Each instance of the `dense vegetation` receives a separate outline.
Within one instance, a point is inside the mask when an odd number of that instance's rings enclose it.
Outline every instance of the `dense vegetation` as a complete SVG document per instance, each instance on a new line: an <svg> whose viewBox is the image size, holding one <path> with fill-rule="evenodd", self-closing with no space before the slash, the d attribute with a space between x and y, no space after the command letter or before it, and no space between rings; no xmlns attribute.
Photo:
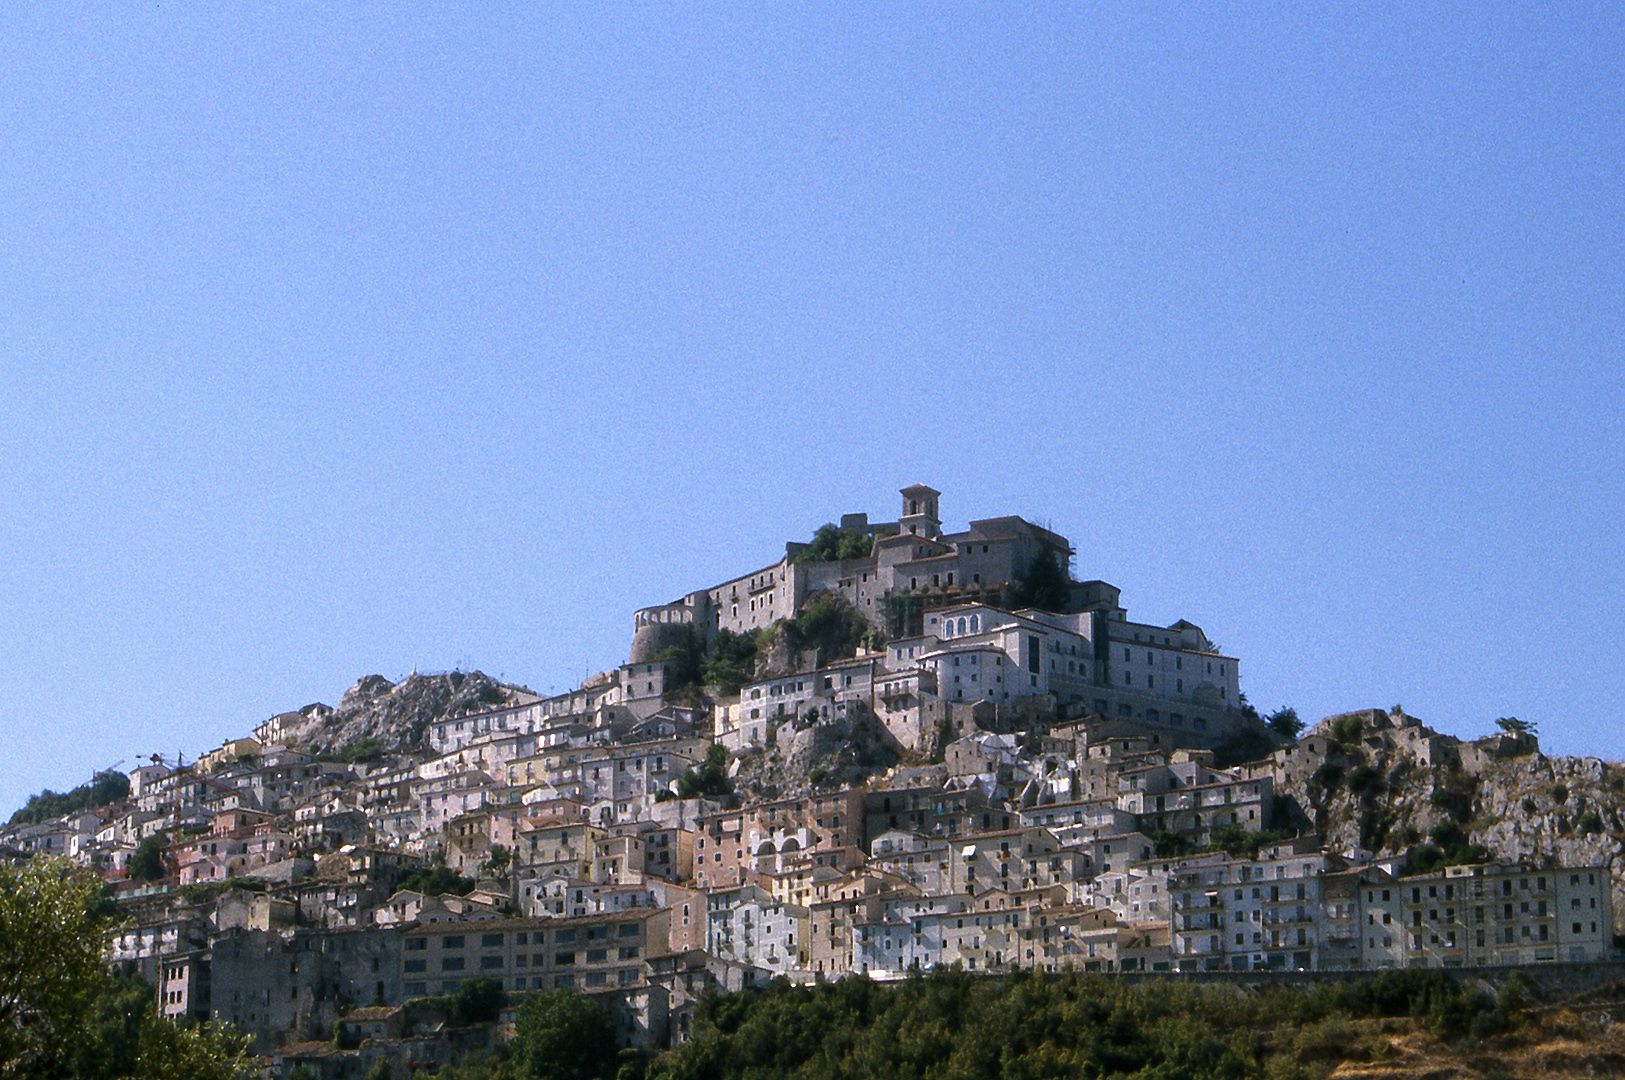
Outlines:
<svg viewBox="0 0 1625 1080"><path fill-rule="evenodd" d="M66 793L58 793L47 789L29 798L26 804L12 815L9 825L37 823L79 811L121 802L128 798L130 783L128 776L115 771L107 771L96 775L91 784L81 785Z"/></svg>
<svg viewBox="0 0 1625 1080"><path fill-rule="evenodd" d="M871 554L874 540L867 530L842 529L830 522L816 529L812 542L796 556L795 561L799 563L823 562L865 558Z"/></svg>
<svg viewBox="0 0 1625 1080"><path fill-rule="evenodd" d="M474 880L460 875L446 866L441 865L430 868L413 868L399 875L395 886L397 891L406 890L428 895L441 895L450 893L465 897L478 883Z"/></svg>
<svg viewBox="0 0 1625 1080"><path fill-rule="evenodd" d="M686 630L682 641L655 654L653 659L671 662L666 685L669 693L688 687L707 685L719 686L725 694L737 693L740 686L753 677L755 658L761 643L757 634L739 634L727 629L720 629L703 645L691 628Z"/></svg>
<svg viewBox="0 0 1625 1080"><path fill-rule="evenodd" d="M948 970L887 987L859 977L802 988L781 981L764 990L704 999L693 1039L653 1065L650 1075L670 1080L785 1077L840 1078L1122 1077L1217 1078L1322 1076L1335 1061L1380 1058L1388 1045L1369 1018L1405 1017L1442 1039L1487 1038L1507 1027L1519 994L1504 992L1499 1006L1484 992L1466 988L1441 971L1406 970L1302 993L1281 988L1248 994L1230 986L1204 987L1175 979L1134 984L1107 977L1022 973L995 980Z"/></svg>
<svg viewBox="0 0 1625 1080"><path fill-rule="evenodd" d="M504 1050L442 1072L443 1080L765 1080L769 1078L943 1080L1134 1077L1161 1080L1319 1080L1341 1063L1378 1061L1396 1054L1387 1036L1398 1024L1467 1050L1514 1027L1527 989L1516 977L1502 989L1499 1001L1437 969L1395 971L1305 991L1269 987L1253 990L1168 979L1137 983L1096 975L1017 973L1003 978L969 975L956 968L887 985L860 977L796 987L781 979L766 988L702 997L691 1039L660 1058L615 1048L614 1027L599 1003L572 992L530 996L521 1004L514 1041Z"/></svg>
<svg viewBox="0 0 1625 1080"><path fill-rule="evenodd" d="M826 662L830 659L850 657L859 646L883 644L872 631L868 620L847 602L829 593L819 593L807 601L801 612L786 624L793 644L803 647L815 646L819 648Z"/></svg>
<svg viewBox="0 0 1625 1080"><path fill-rule="evenodd" d="M1062 556L1048 551L1041 551L1032 561L1022 576L1011 584L1008 605L1013 610L1031 608L1052 612L1066 611L1071 599L1071 581Z"/></svg>
<svg viewBox="0 0 1625 1080"><path fill-rule="evenodd" d="M684 799L703 797L717 798L729 795L732 791L732 786L727 776L727 765L728 757L726 748L717 743L709 747L705 761L698 766L686 769L677 777L677 797Z"/></svg>
<svg viewBox="0 0 1625 1080"><path fill-rule="evenodd" d="M211 1025L181 1027L158 1015L153 987L110 975L103 960L103 945L110 912L105 886L94 874L63 859L39 858L20 863L0 862L0 1063L0 1077L120 1078L219 1080L240 1076L245 1041L231 1032Z"/></svg>
<svg viewBox="0 0 1625 1080"><path fill-rule="evenodd" d="M366 763L376 761L383 757L384 748L380 740L372 736L362 736L335 750L321 753L316 756L321 760L345 763Z"/></svg>
<svg viewBox="0 0 1625 1080"><path fill-rule="evenodd" d="M1212 828L1209 843L1199 843L1188 834L1165 831L1156 831L1149 834L1157 858L1169 858L1209 852L1223 852L1233 857L1255 857L1260 848L1289 840L1297 835L1297 831L1287 826L1252 832L1237 824L1227 824Z"/></svg>
<svg viewBox="0 0 1625 1080"><path fill-rule="evenodd" d="M843 600L824 592L813 597L796 617L750 633L737 633L723 627L702 644L692 629L686 629L682 641L658 652L652 659L670 662L666 689L672 693L686 687L715 686L725 695L736 694L741 686L754 678L758 653L770 647L781 630L793 648L818 647L826 659L851 656L859 645L878 645L881 640L864 617Z"/></svg>

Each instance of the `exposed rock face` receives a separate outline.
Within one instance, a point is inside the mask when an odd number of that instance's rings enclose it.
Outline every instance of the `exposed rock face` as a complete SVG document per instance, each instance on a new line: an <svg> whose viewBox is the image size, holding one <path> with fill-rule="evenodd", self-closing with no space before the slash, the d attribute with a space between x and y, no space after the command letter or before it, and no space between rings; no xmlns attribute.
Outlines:
<svg viewBox="0 0 1625 1080"><path fill-rule="evenodd" d="M1607 865L1612 875L1616 929L1625 924L1625 859L1619 858L1625 837L1625 766L1592 758L1546 757L1531 734L1506 733L1466 743L1431 730L1412 717L1373 710L1327 718L1298 740L1250 769L1274 776L1278 794L1290 795L1332 851L1395 855L1431 840L1443 848L1451 837L1484 847L1496 859L1546 865Z"/></svg>
<svg viewBox="0 0 1625 1080"><path fill-rule="evenodd" d="M478 672L431 675L415 674L397 685L377 674L364 677L345 693L337 708L316 704L301 710L311 721L297 733L295 744L304 750L337 750L366 737L377 739L386 753L418 752L424 745L424 733L431 724L441 718L494 709L534 700L534 696Z"/></svg>
<svg viewBox="0 0 1625 1080"><path fill-rule="evenodd" d="M886 771L898 762L899 755L895 740L869 711L855 708L845 716L799 729L787 741L782 735L778 746L742 755L734 781L735 790L750 799L771 799L804 795L816 789L833 790L862 783L872 776Z"/></svg>

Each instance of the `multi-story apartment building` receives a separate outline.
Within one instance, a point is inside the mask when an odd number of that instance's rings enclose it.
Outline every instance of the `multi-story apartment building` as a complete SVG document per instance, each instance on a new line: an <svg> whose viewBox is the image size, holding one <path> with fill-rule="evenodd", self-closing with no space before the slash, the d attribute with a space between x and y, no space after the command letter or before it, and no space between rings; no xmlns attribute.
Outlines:
<svg viewBox="0 0 1625 1080"><path fill-rule="evenodd" d="M1436 873L1361 882L1360 891L1365 967L1476 967L1558 962L1592 962L1613 956L1613 922L1609 876L1605 868L1595 866L1545 869L1503 864L1452 866Z"/></svg>
<svg viewBox="0 0 1625 1080"><path fill-rule="evenodd" d="M407 997L454 992L465 978L488 977L512 991L574 989L590 992L643 986L647 980L649 957L666 953L669 912L662 908L640 907L577 918L529 918L488 920L465 924L452 923L412 928L401 934L399 980Z"/></svg>
<svg viewBox="0 0 1625 1080"><path fill-rule="evenodd" d="M938 784L910 784L906 786L872 790L867 793L864 802L865 835L876 836L890 829L904 829L923 836L960 836L971 832L1011 828L1017 818L1002 806L994 806L983 789L972 787L949 790Z"/></svg>
<svg viewBox="0 0 1625 1080"><path fill-rule="evenodd" d="M707 898L707 952L716 958L766 972L773 976L805 972L809 964L811 944L809 908L777 900L765 889L755 885L744 885L736 888L711 891Z"/></svg>

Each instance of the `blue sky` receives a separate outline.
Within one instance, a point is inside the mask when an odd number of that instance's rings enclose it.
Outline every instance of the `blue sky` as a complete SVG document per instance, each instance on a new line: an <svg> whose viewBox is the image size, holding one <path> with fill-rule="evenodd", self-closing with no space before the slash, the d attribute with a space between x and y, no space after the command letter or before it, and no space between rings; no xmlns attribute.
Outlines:
<svg viewBox="0 0 1625 1080"><path fill-rule="evenodd" d="M231 8L15 6L0 19L0 525L0 808L154 752L198 754L279 711L337 698L362 674L478 668L546 692L624 660L633 610L760 566L844 511L894 517L899 487L921 481L942 489L946 523L1016 512L1073 538L1076 574L1117 584L1134 619L1195 621L1242 662L1243 689L1265 710L1292 703L1307 717L1398 703L1442 730L1473 737L1507 714L1537 722L1549 751L1621 757L1622 575L1625 13L1618 5L888 5L860 14L799 6L491 5L481 10L305 3Z"/></svg>

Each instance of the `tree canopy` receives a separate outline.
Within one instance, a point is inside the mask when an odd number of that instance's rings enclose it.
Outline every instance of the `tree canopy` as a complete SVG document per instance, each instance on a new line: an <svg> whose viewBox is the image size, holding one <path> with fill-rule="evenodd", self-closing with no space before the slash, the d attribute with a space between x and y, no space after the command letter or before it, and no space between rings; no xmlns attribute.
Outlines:
<svg viewBox="0 0 1625 1080"><path fill-rule="evenodd" d="M1248 994L1172 980L1136 984L1096 975L1017 972L997 980L941 969L888 986L858 977L810 986L793 986L780 979L766 989L702 997L693 1037L653 1065L650 1075L661 1080L753 1080L758 1077L885 1080L891 1078L1072 1077L1177 1077L1192 1080L1239 1080L1244 1077L1310 1077L1331 1071L1300 1066L1306 1052L1322 1063L1366 1059L1373 1045L1386 1043L1379 1018L1409 1015L1434 1037L1456 1041L1470 1034L1482 1038L1508 1027L1519 995L1505 992L1500 1001L1441 970L1400 970L1308 991L1265 987Z"/></svg>
<svg viewBox="0 0 1625 1080"><path fill-rule="evenodd" d="M1071 601L1071 581L1061 554L1043 549L1031 562L1022 576L1011 585L1009 602L1012 609L1031 608L1052 612L1064 612Z"/></svg>
<svg viewBox="0 0 1625 1080"><path fill-rule="evenodd" d="M397 880L396 889L413 891L427 895L440 895L448 893L466 895L471 892L477 883L474 879L464 877L442 864L431 868L415 868L402 873Z"/></svg>
<svg viewBox="0 0 1625 1080"><path fill-rule="evenodd" d="M796 640L802 644L817 646L827 659L849 657L862 645L871 638L871 627L867 619L847 602L831 593L817 593L788 624Z"/></svg>
<svg viewBox="0 0 1625 1080"><path fill-rule="evenodd" d="M94 875L64 859L38 858L26 862L0 864L0 1077L68 1077L224 1080L241 1075L246 1041L226 1029L208 1025L182 1028L157 1014L150 988L113 978L103 963L102 884Z"/></svg>
<svg viewBox="0 0 1625 1080"><path fill-rule="evenodd" d="M677 793L680 798L686 799L704 796L709 797L718 797L730 794L733 789L727 775L727 749L719 744L714 744L708 749L705 761L696 768L685 769L677 778Z"/></svg>
<svg viewBox="0 0 1625 1080"><path fill-rule="evenodd" d="M517 1076L526 1080L589 1080L614 1075L617 1053L614 1024L599 1003L575 991L561 990L552 993L533 995L522 1004L515 1022L515 1036L510 1045L510 1061Z"/></svg>
<svg viewBox="0 0 1625 1080"><path fill-rule="evenodd" d="M867 530L842 529L830 522L816 529L812 542L795 557L797 563L823 562L864 558L871 554L874 540Z"/></svg>
<svg viewBox="0 0 1625 1080"><path fill-rule="evenodd" d="M1296 739L1305 727L1305 723L1300 719L1295 708L1289 706L1285 706L1270 714L1265 720L1268 727L1278 734L1288 739Z"/></svg>
<svg viewBox="0 0 1625 1080"><path fill-rule="evenodd" d="M58 793L48 789L30 797L26 804L12 815L9 824L36 823L79 811L121 802L127 798L130 790L130 780L125 774L109 770L96 775L91 784L79 786L66 793Z"/></svg>

